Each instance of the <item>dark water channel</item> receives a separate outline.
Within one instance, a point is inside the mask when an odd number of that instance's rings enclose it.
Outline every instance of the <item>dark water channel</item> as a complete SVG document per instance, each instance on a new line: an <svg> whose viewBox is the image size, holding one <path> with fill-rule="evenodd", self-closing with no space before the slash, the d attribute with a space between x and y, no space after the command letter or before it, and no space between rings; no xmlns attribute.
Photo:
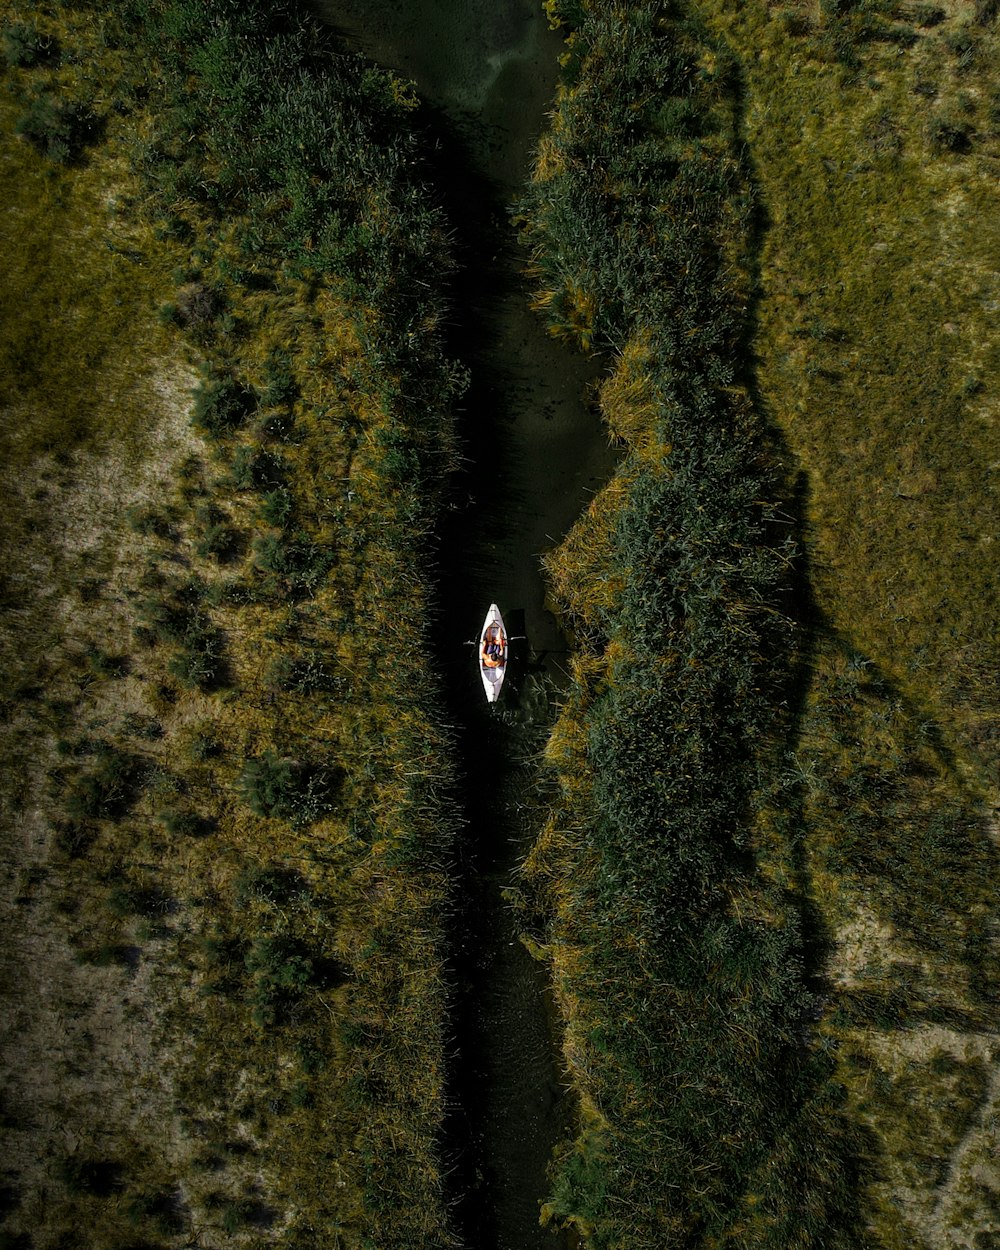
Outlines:
<svg viewBox="0 0 1000 1250"><path fill-rule="evenodd" d="M538 0L316 0L317 11L360 52L414 80L427 107L435 155L434 181L454 226L460 270L451 290L454 317L451 350L470 370L472 380L460 413L464 463L442 533L439 590L444 626L439 656L462 743L466 824L461 862L453 963L457 984L449 1141L458 1228L467 1246L476 1250L558 1250L559 1239L537 1223L551 1151L568 1127L543 973L518 939L515 918L504 894L535 833L531 799L539 750L562 682L566 643L545 605L539 555L558 541L612 469L612 455L585 393L598 367L551 339L529 307L530 290L508 208L529 174L532 152L554 94L560 37L549 29ZM500 704L488 708L472 650L463 643L478 631L491 600L498 603L516 642Z"/></svg>

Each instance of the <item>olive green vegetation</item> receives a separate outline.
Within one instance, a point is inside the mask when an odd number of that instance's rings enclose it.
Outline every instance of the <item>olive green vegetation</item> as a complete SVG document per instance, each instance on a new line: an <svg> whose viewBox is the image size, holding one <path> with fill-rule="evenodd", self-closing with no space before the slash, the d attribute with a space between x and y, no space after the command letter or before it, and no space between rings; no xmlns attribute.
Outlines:
<svg viewBox="0 0 1000 1250"><path fill-rule="evenodd" d="M569 34L564 79L522 211L550 327L611 361L600 399L622 467L548 565L554 594L576 636L573 685L547 751L559 798L524 871L563 1020L565 1069L578 1097L578 1134L558 1159L545 1215L596 1246L883 1247L986 1245L1000 1227L990 1128L997 1104L995 850L984 819L997 726L989 442L993 418L995 15L990 4L653 5L547 3ZM448 410L463 381L441 352L442 303L429 282L450 265L443 223L426 196L407 87L335 50L298 9L212 0L133 0L126 4L5 6L4 189L4 549L5 850L16 872L3 984L18 1029L6 1031L4 1239L24 1245L179 1246L198 1236L233 1245L421 1247L449 1243L439 1152L446 989L441 970L455 811L433 676L411 647L407 688L389 682L394 637L417 635L431 603L423 577L438 493L453 456ZM40 1000L53 1004L45 1047L26 1053Z"/></svg>
<svg viewBox="0 0 1000 1250"><path fill-rule="evenodd" d="M878 3L821 6L821 15L715 3L704 6L741 60L746 88L746 133L768 222L761 259L764 286L755 341L765 402L810 473L810 541L817 601L838 629L892 676L940 728L981 784L996 790L997 562L991 547L996 517L996 419L993 389L999 371L994 260L999 241L995 210L994 164L1000 152L1000 98L995 81L998 49L994 5L931 6Z"/></svg>
<svg viewBox="0 0 1000 1250"><path fill-rule="evenodd" d="M995 415L998 376L993 288L997 233L992 169L997 153L995 6L856 5L781 12L711 3L703 9L743 66L744 131L768 225L762 238L755 346L760 399L808 476L803 511L819 640L791 768L801 786L804 845L819 915L838 943L829 965L840 987L830 1026L851 1059L840 1072L857 1112L880 1138L877 1234L884 1244L964 1245L996 1234L996 1168L986 1162L997 1093L990 1082L957 1136L941 1122L955 1096L930 1058L936 1045L996 1072L993 1039L998 969L993 916L995 910L998 704ZM918 1149L907 1126L901 1092L932 1109ZM921 1154L937 1161L914 1176ZM924 1099L911 1094L919 1075Z"/></svg>
<svg viewBox="0 0 1000 1250"><path fill-rule="evenodd" d="M29 1036L36 981L48 977L53 1017L66 1038L29 1057L6 1035L8 1157L3 1231L8 1245L182 1246L209 1233L213 1244L325 1247L450 1245L440 1154L447 989L442 971L454 812L449 741L424 653L409 645L406 683L395 682L394 639L420 637L434 608L424 578L439 495L453 460L450 407L464 380L442 353L440 279L451 270L443 221L426 192L408 87L332 47L328 36L299 6L201 0L138 0L121 5L43 3L4 14L5 111L20 139L5 147L4 436L24 511L3 530L13 612L7 646L5 844L19 874L17 931L38 934L22 972L6 967L4 992Z"/></svg>
<svg viewBox="0 0 1000 1250"><path fill-rule="evenodd" d="M548 562L553 595L577 641L573 685L547 752L559 788L550 820L525 866L525 889L541 913L537 948L549 959L565 1030L565 1068L578 1097L578 1137L559 1160L545 1214L598 1246L884 1247L963 1245L997 1227L988 1133L996 1101L994 1026L998 979L991 884L999 867L987 815L996 793L988 749L996 734L995 572L988 558L993 505L987 455L996 374L986 316L992 299L989 77L955 49L972 42L987 65L994 39L992 11L973 26L915 5L909 21L877 4L777 10L765 4L615 5L548 3L549 14L568 31L563 81L522 210L543 312L552 331L610 359L600 404L623 455L618 473ZM958 106L951 75L965 75L964 141L937 122ZM940 99L913 91L935 64Z"/></svg>

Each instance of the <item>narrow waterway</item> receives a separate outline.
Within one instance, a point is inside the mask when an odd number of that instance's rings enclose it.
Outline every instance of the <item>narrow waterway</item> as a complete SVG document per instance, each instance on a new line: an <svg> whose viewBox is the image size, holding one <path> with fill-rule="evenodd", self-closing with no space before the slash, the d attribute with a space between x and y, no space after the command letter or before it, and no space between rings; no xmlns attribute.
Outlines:
<svg viewBox="0 0 1000 1250"><path fill-rule="evenodd" d="M316 0L318 12L360 52L414 80L428 107L428 124L436 152L435 182L456 232L459 273L451 288L454 316L451 350L472 372L460 415L464 460L441 536L441 607L445 626L438 657L448 680L452 719L461 728L467 828L459 864L459 911L455 925L452 1114L449 1132L458 1232L476 1250L559 1250L556 1234L538 1226L551 1150L566 1132L568 1111L561 1088L544 973L522 946L506 892L536 830L532 801L538 752L563 680L566 643L547 607L539 555L559 540L612 470L612 454L587 396L598 366L551 339L529 307L531 293L509 208L530 173L532 153L554 95L561 41L534 0ZM499 603L510 633L518 635L500 703L493 709L485 704L473 651L464 643L476 634L491 600Z"/></svg>

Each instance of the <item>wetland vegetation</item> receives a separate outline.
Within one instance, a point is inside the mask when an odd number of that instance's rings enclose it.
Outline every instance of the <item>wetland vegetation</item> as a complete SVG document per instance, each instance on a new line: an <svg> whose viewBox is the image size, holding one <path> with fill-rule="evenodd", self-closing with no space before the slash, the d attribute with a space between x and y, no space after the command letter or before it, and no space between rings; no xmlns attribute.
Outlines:
<svg viewBox="0 0 1000 1250"><path fill-rule="evenodd" d="M9 55L5 114L24 137L5 165L8 250L25 269L21 287L6 287L6 449L5 570L10 631L4 661L7 840L20 875L6 915L5 989L20 1001L5 1036L7 1074L34 1070L6 1091L8 1244L70 1245L84 1222L103 1245L161 1245L208 1238L235 1244L445 1244L447 1225L441 1167L446 992L443 941L452 892L446 869L458 818L452 798L451 749L427 649L410 649L408 682L396 683L386 662L400 636L420 638L434 609L426 578L430 536L454 447L450 409L465 380L442 350L440 282L450 269L446 226L424 187L409 86L331 48L328 34L304 13L182 0L176 4L40 6L7 27L10 42L44 48L45 56ZM95 118L64 147L62 118Z"/></svg>
<svg viewBox="0 0 1000 1250"><path fill-rule="evenodd" d="M3 1246L105 1246L450 1247L469 1235L469 1163L454 1165L456 985L460 873L483 871L484 926L528 947L551 984L572 1127L554 1158L541 1217L552 1235L598 1247L986 1248L1000 1241L1000 1178L991 1146L998 1101L996 512L998 20L995 4L546 1L547 16L565 38L561 81L518 213L540 321L601 368L598 403L619 467L545 563L550 597L572 641L562 706L543 750L534 724L506 818L538 827L513 889L508 856L462 850L470 809L441 649L408 648L409 682L392 680L393 650L440 618L442 521L464 449L459 410L477 383L455 351L457 236L435 184L431 134L415 86L341 47L304 7L261 0L50 0L2 8L5 280L2 287L3 839L10 872L3 899Z"/></svg>
<svg viewBox="0 0 1000 1250"><path fill-rule="evenodd" d="M595 1245L992 1245L997 1178L985 1155L995 1112L996 998L995 568L989 552L997 511L988 448L995 445L995 333L988 324L994 273L970 230L983 224L995 143L983 91L971 92L966 42L995 66L994 16L873 4L651 6L627 15L614 5L549 6L569 30L565 77L523 213L536 256L539 307L553 328L612 361L600 402L624 453L619 472L548 565L577 645L574 688L547 749L561 795L525 872L548 917L538 937L552 968L565 1024L564 1057L581 1097L579 1136L560 1162L547 1211ZM944 140L941 119L965 108L967 142Z"/></svg>

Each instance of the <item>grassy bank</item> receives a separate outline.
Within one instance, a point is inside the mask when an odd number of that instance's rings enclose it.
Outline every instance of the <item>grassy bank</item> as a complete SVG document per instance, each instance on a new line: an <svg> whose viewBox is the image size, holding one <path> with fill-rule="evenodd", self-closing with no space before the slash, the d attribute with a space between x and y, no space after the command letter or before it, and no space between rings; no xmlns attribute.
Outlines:
<svg viewBox="0 0 1000 1250"><path fill-rule="evenodd" d="M431 282L450 268L443 225L425 190L408 89L336 50L304 12L193 2L8 8L4 26L8 119L21 138L5 152L10 318L5 318L7 489L19 505L6 513L5 848L16 872L5 916L6 1245L80 1244L170 1246L208 1237L215 1244L424 1246L449 1242L439 1151L446 991L441 967L455 809L433 675L417 647L433 608L424 578L439 492L452 460L450 405L463 380L441 350L442 301ZM407 639L409 680L403 688L391 678L401 638Z"/></svg>
<svg viewBox="0 0 1000 1250"><path fill-rule="evenodd" d="M998 592L994 538L997 352L992 261L996 248L993 173L1000 146L995 85L997 38L991 6L840 5L842 12L767 14L756 6L705 5L740 61L746 89L745 130L769 223L761 258L762 293L756 342L764 400L809 473L811 554L818 605L837 629L883 668L936 722L982 784L996 791L996 638L992 618Z"/></svg>
<svg viewBox="0 0 1000 1250"><path fill-rule="evenodd" d="M988 445L988 328L963 336L978 364L944 349L959 329L922 295L883 320L884 292L936 266L939 286L985 291L989 273L968 274L970 253L908 238L940 204L942 168L974 152L923 116L911 162L889 99L910 101L905 57L919 53L874 6L774 13L765 6L612 7L550 5L568 31L564 81L523 210L537 265L538 304L553 330L610 359L601 408L624 453L619 473L549 562L553 592L578 642L573 690L548 748L561 793L525 873L546 920L539 942L551 964L565 1026L565 1063L579 1098L579 1138L557 1166L548 1218L574 1226L592 1246L806 1246L991 1244L996 1178L983 1152L994 1102L996 974L989 887L997 862L987 820L995 695L988 679L995 588L987 535L970 520L992 506L974 457ZM886 226L867 249L859 215L871 209ZM817 118L848 152L815 146ZM963 497L973 502L963 529L949 512ZM970 33L943 17L946 46ZM988 23L974 39L984 54L993 36Z"/></svg>
<svg viewBox="0 0 1000 1250"><path fill-rule="evenodd" d="M873 1129L881 1162L875 1187L877 1245L988 1246L997 1238L997 1175L987 1147L996 1105L997 952L995 927L997 675L994 456L998 375L993 310L996 23L991 6L853 6L842 11L767 13L762 6L704 6L744 68L746 136L770 224L760 256L761 299L755 344L762 402L809 476L805 515L815 601L821 627L793 765L801 784L803 839L816 905L830 938L831 1033L841 1045L841 1073L855 1117Z"/></svg>

